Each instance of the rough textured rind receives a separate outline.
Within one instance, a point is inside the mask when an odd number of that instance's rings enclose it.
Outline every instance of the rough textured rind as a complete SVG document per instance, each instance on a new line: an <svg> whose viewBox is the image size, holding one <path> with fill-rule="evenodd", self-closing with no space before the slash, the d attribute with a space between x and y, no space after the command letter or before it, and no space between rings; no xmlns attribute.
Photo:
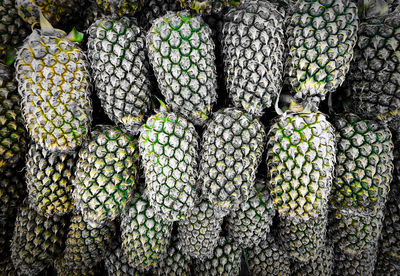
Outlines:
<svg viewBox="0 0 400 276"><path fill-rule="evenodd" d="M289 51L287 73L288 71L289 81L294 90L294 99L300 103L311 104L315 107L318 107L319 102L325 99L325 95L330 92L334 92L343 82L350 66L350 62L353 57L353 49L356 43L358 26L357 5L350 0L301 0L296 2L291 15L288 21L288 26L286 30Z"/></svg>
<svg viewBox="0 0 400 276"><path fill-rule="evenodd" d="M203 15L212 14L220 14L224 11L224 7L232 6L238 6L241 1L242 0L178 0L176 1L180 2L182 8L188 8L195 11L196 12Z"/></svg>
<svg viewBox="0 0 400 276"><path fill-rule="evenodd" d="M166 256L172 230L172 222L164 221L160 218L154 208L151 207L148 200L138 193L137 193L132 202L126 209L122 217L121 225L122 237L122 248L130 263L139 269L146 270L155 269L161 260Z"/></svg>
<svg viewBox="0 0 400 276"><path fill-rule="evenodd" d="M92 132L89 140L85 141L79 153L79 157L76 165L75 176L72 183L74 187L73 197L77 208L80 210L85 220L90 223L94 227L98 224L102 224L107 220L114 220L121 214L128 202L132 197L133 190L137 179L137 164L139 156L136 139L130 137L118 128L113 126L99 125Z"/></svg>
<svg viewBox="0 0 400 276"><path fill-rule="evenodd" d="M187 10L182 12L170 12L154 21L146 37L149 59L155 73L161 92L165 98L167 104L171 107L174 112L178 112L184 115L196 125L203 125L206 121L217 98L216 87L217 89L217 81L214 50L215 46L212 38L211 29L205 24L200 16L191 15Z"/></svg>
<svg viewBox="0 0 400 276"><path fill-rule="evenodd" d="M191 262L190 258L181 252L176 245L171 245L168 249L166 257L160 262L155 274L161 276L190 276L191 274L190 266Z"/></svg>
<svg viewBox="0 0 400 276"><path fill-rule="evenodd" d="M226 211L237 210L240 204L248 200L250 190L254 185L256 173L264 148L265 131L263 126L258 119L255 119L251 116L236 108L225 108L216 112L210 120L203 134L199 175L199 179L202 187L203 197L208 199L210 203L215 205Z"/></svg>
<svg viewBox="0 0 400 276"><path fill-rule="evenodd" d="M132 264L130 264L119 243L113 245L114 249L108 250L104 258L104 265L108 275L111 276L141 276L146 274L139 272Z"/></svg>
<svg viewBox="0 0 400 276"><path fill-rule="evenodd" d="M273 105L282 87L285 43L284 36L284 11L273 4L266 1L248 1L239 8L231 8L224 16L224 25L222 31L222 47L224 58L224 65L226 81L226 88L235 106L239 108L243 108L246 112L258 116L262 116L265 109Z"/></svg>
<svg viewBox="0 0 400 276"><path fill-rule="evenodd" d="M87 62L85 54L78 48L77 44L61 37L61 33L53 33L49 35L44 35L38 30L34 30L18 51L15 65L18 84L18 90L22 98L22 112L25 120L25 124L33 141L41 147L53 152L72 152L81 144L88 134L91 120L90 82Z"/></svg>
<svg viewBox="0 0 400 276"><path fill-rule="evenodd" d="M15 217L18 208L21 204L27 193L26 190L26 184L24 176L24 172L23 168L17 167L15 168L8 168L0 173L0 221L6 220L9 218Z"/></svg>
<svg viewBox="0 0 400 276"><path fill-rule="evenodd" d="M73 188L72 183L72 170L75 165L76 153L72 154L61 154L57 155L39 147L35 144L31 144L26 157L26 183L28 191L29 201L29 205L39 213L47 217L55 215L61 216L70 212L73 206L72 197L72 192Z"/></svg>
<svg viewBox="0 0 400 276"><path fill-rule="evenodd" d="M149 109L151 84L148 78L148 64L145 57L145 37L143 32L134 19L130 19L126 17L119 18L115 16L107 16L99 19L90 26L88 30L88 56L93 74L94 87L104 110L108 117L115 123L133 135L137 133L139 128L142 124L145 116Z"/></svg>
<svg viewBox="0 0 400 276"><path fill-rule="evenodd" d="M370 276L374 275L374 271L376 262L376 248L372 251L364 251L359 254L355 256L347 255L339 251L337 253L335 250L335 258L333 274L335 276Z"/></svg>
<svg viewBox="0 0 400 276"><path fill-rule="evenodd" d="M181 116L174 113L163 110L158 113L150 117L140 130L139 147L145 174L146 182L146 188L145 193L148 197L151 205L158 214L164 219L170 221L175 221L184 219L188 212L195 205L195 190L197 178L198 140L199 138L193 124Z"/></svg>
<svg viewBox="0 0 400 276"><path fill-rule="evenodd" d="M142 27L143 25L145 30L148 30L151 26L152 25L154 20L165 15L167 12L171 11L175 12L181 10L179 2L176 0L147 0L144 5L144 7L140 15L139 19L139 23L140 23Z"/></svg>
<svg viewBox="0 0 400 276"><path fill-rule="evenodd" d="M315 259L305 263L299 262L294 262L292 268L292 274L290 274L294 276L298 276L317 275L328 276L332 275L333 271L334 261L334 251L332 246L328 245L322 247L318 255Z"/></svg>
<svg viewBox="0 0 400 276"><path fill-rule="evenodd" d="M211 257L216 246L220 235L223 218L213 207L207 200L203 200L193 207L189 212L185 220L179 222L178 227L178 248L185 254L193 258L202 260Z"/></svg>
<svg viewBox="0 0 400 276"><path fill-rule="evenodd" d="M115 15L122 16L127 15L132 16L143 7L145 0L96 0L97 3L99 7L103 9L106 13L117 14Z"/></svg>

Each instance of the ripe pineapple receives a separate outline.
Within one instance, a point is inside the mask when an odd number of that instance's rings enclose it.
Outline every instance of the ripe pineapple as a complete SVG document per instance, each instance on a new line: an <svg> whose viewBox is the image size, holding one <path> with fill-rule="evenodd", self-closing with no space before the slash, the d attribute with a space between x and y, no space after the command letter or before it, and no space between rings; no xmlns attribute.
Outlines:
<svg viewBox="0 0 400 276"><path fill-rule="evenodd" d="M225 7L232 6L232 7L237 6L240 4L241 0L178 0L176 1L180 2L182 8L189 8L201 14L219 14L223 12L223 8Z"/></svg>
<svg viewBox="0 0 400 276"><path fill-rule="evenodd" d="M32 209L29 208L26 199L19 209L16 219L15 227L11 245L11 256L14 266L17 270L19 275L36 275L50 265L55 257L61 253L65 234L65 228L66 220L63 218L58 216L54 216L47 218L41 215Z"/></svg>
<svg viewBox="0 0 400 276"><path fill-rule="evenodd" d="M103 108L108 117L115 123L133 135L137 133L139 128L143 123L145 114L148 112L150 101L150 82L148 78L148 65L145 59L145 38L143 32L134 19L130 19L126 17L119 18L115 16L106 16L99 19L90 26L88 30L88 56L93 74L94 85Z"/></svg>
<svg viewBox="0 0 400 276"><path fill-rule="evenodd" d="M272 233L266 235L266 239L246 250L245 251L245 259L248 265L248 267L252 275L263 276L291 276L290 264L290 260L289 256L285 250L279 245L274 237Z"/></svg>
<svg viewBox="0 0 400 276"><path fill-rule="evenodd" d="M161 276L187 276L191 275L190 264L190 258L189 258L179 250L175 244L171 244L168 249L166 257L160 262L155 274Z"/></svg>
<svg viewBox="0 0 400 276"><path fill-rule="evenodd" d="M73 197L77 208L81 213L84 219L92 226L101 225L107 220L113 220L119 216L131 198L134 186L136 181L137 169L136 164L139 157L136 140L132 138L119 129L113 126L99 125L92 132L89 140L85 141L79 153L79 157L76 165L75 176L72 183L74 187Z"/></svg>
<svg viewBox="0 0 400 276"><path fill-rule="evenodd" d="M7 220L11 218L15 217L18 208L21 204L23 200L26 195L26 189L23 169L19 167L15 168L8 168L0 173L0 221Z"/></svg>
<svg viewBox="0 0 400 276"><path fill-rule="evenodd" d="M248 201L244 202L239 206L239 210L232 212L227 216L226 225L228 236L237 243L243 247L246 248L252 247L258 244L262 241L266 239L269 234L275 213L275 209L268 190L264 183L261 179L257 179L255 185L251 190Z"/></svg>
<svg viewBox="0 0 400 276"><path fill-rule="evenodd" d="M392 135L388 128L374 121L364 120L355 114L342 114L335 117L337 148L336 178L333 185L330 204L333 220L331 228L334 242L344 252L355 255L361 251L376 247L382 227L383 211L389 192L393 169L393 148Z"/></svg>
<svg viewBox="0 0 400 276"><path fill-rule="evenodd" d="M256 116L262 116L265 109L271 106L275 101L282 88L282 76L284 64L284 52L285 48L284 33L284 20L285 14L283 10L267 1L249 1L237 9L230 9L224 16L224 25L222 31L222 45L225 67L226 87L233 102L236 107L242 108L247 112Z"/></svg>
<svg viewBox="0 0 400 276"><path fill-rule="evenodd" d="M211 257L214 250L218 244L218 240L220 235L223 218L213 207L207 200L204 200L199 202L190 210L185 220L179 222L178 227L178 247L182 252L190 257L202 260Z"/></svg>
<svg viewBox="0 0 400 276"><path fill-rule="evenodd" d="M109 276L126 276L124 275L133 276L140 276L145 274L137 270L134 266L130 264L122 249L121 249L120 243L113 244L113 249L107 252L104 258L104 263L106 271Z"/></svg>
<svg viewBox="0 0 400 276"><path fill-rule="evenodd" d="M67 36L61 31L52 28L50 24L42 17L41 30L35 29L27 39L17 53L16 66L16 77L18 81L18 89L22 99L22 111L26 126L33 141L39 146L52 152L73 152L87 136L91 122L91 113L92 109L89 97L90 93L89 89L90 85L88 67L85 55L73 41L77 40L78 34L74 32Z"/></svg>
<svg viewBox="0 0 400 276"><path fill-rule="evenodd" d="M57 155L39 147L35 144L31 144L26 157L26 181L29 198L29 206L34 209L39 213L47 217L55 215L61 216L70 212L73 206L72 199L72 170L75 164L76 153L72 154L63 154Z"/></svg>
<svg viewBox="0 0 400 276"><path fill-rule="evenodd" d="M167 12L172 11L179 11L180 9L180 5L178 1L176 0L147 0L144 5L143 9L139 17L139 21L141 25L142 26L143 26L145 30L148 30L152 24L154 20L165 15Z"/></svg>
<svg viewBox="0 0 400 276"><path fill-rule="evenodd" d="M14 75L10 67L4 64L0 60L0 172L4 170L5 167L12 167L16 165L18 161L22 160L24 155L26 146L25 131L20 108L20 98L17 91L16 83L14 79Z"/></svg>
<svg viewBox="0 0 400 276"><path fill-rule="evenodd" d="M103 258L106 252L109 248L115 231L115 226L113 223L107 222L103 225L98 227L93 227L87 223L85 221L81 215L74 210L74 213L71 219L65 243L65 248L61 259L59 259L56 267L61 271L68 271L72 276L73 274L80 275L90 272Z"/></svg>
<svg viewBox="0 0 400 276"><path fill-rule="evenodd" d="M149 59L155 73L159 87L168 104L174 112L178 112L185 116L196 125L203 125L207 119L217 98L216 87L216 73L214 47L210 28L205 24L200 16L191 15L187 10L182 12L169 12L165 15L155 20L146 37Z"/></svg>
<svg viewBox="0 0 400 276"><path fill-rule="evenodd" d="M115 14L121 17L125 15L130 16L134 15L134 14L142 8L145 2L145 0L96 0L98 6L108 13Z"/></svg>
<svg viewBox="0 0 400 276"><path fill-rule="evenodd" d="M332 246L327 245L322 247L320 251L317 255L319 255L315 259L305 263L299 262L294 262L292 268L292 275L294 276L317 275L321 275L328 276L332 275L333 271L334 259L334 251Z"/></svg>
<svg viewBox="0 0 400 276"><path fill-rule="evenodd" d="M149 118L146 123L141 127L139 142L139 148L146 180L146 193L149 199L150 204L159 215L164 219L170 221L174 221L184 219L189 210L193 207L195 198L195 188L197 177L198 140L199 138L193 124L188 121L183 117L167 110L167 108L162 104L159 112Z"/></svg>
<svg viewBox="0 0 400 276"><path fill-rule="evenodd" d="M220 237L217 242L219 242L213 253L210 257L202 261L196 259L194 269L195 275L203 276L232 275L239 275L240 270L241 266L241 251L237 244L224 237Z"/></svg>
<svg viewBox="0 0 400 276"><path fill-rule="evenodd" d="M366 9L369 13L360 26L358 33L358 40L354 52L354 59L352 63L351 70L352 74L349 74L349 82L352 93L353 105L355 112L370 119L379 120L384 123L387 123L398 131L400 130L400 85L399 78L400 62L398 57L400 49L400 39L398 35L400 28L400 7L391 13L385 12L381 15L381 11L378 4L378 9ZM373 1L364 1L367 2L375 2ZM375 1L379 3L382 1Z"/></svg>
<svg viewBox="0 0 400 276"><path fill-rule="evenodd" d="M208 124L203 135L200 165L199 179L202 186L203 196L224 211L237 210L240 204L248 200L250 190L254 185L256 171L261 159L264 148L265 131L263 126L258 120L236 108L225 108L216 112Z"/></svg>
<svg viewBox="0 0 400 276"><path fill-rule="evenodd" d="M159 263L166 255L171 235L172 227L172 223L161 219L155 209L151 207L148 200L138 192L137 192L131 203L126 209L121 221L122 241L122 248L130 264L134 265L137 269L146 270L155 269Z"/></svg>
<svg viewBox="0 0 400 276"><path fill-rule="evenodd" d="M357 6L350 0L331 0L327 1L317 0L298 0L292 9L293 11L290 15L286 32L288 39L288 51L287 71L290 83L294 90L294 98L296 102L310 105L313 109L317 108L320 101L324 99L326 94L334 91L342 84L349 69L350 63L353 56L353 49L356 42L358 25Z"/></svg>

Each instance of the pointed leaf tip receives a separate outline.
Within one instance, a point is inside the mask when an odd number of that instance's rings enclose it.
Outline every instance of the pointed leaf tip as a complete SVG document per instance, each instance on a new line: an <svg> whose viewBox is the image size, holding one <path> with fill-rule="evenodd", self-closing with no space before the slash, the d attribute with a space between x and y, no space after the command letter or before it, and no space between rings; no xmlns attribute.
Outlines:
<svg viewBox="0 0 400 276"><path fill-rule="evenodd" d="M82 42L83 38L84 38L84 34L80 32L75 28L73 28L71 32L64 38L67 39L73 42L78 42L78 43Z"/></svg>
<svg viewBox="0 0 400 276"><path fill-rule="evenodd" d="M52 25L51 24L42 13L42 12L38 11L40 12L40 25L41 29L45 34L46 32L53 33L54 31L54 29Z"/></svg>

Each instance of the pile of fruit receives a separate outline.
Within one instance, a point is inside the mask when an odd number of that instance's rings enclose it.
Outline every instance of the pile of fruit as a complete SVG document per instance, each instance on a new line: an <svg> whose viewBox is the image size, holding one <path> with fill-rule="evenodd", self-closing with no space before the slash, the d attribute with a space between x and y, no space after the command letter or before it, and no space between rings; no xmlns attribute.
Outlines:
<svg viewBox="0 0 400 276"><path fill-rule="evenodd" d="M196 0L0 0L0 275L227 275L400 275L400 0Z"/></svg>

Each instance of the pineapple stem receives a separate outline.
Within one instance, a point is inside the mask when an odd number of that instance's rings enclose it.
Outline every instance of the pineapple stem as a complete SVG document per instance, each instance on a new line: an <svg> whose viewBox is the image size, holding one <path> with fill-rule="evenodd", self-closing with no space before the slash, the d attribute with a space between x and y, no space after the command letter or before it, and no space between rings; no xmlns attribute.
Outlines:
<svg viewBox="0 0 400 276"><path fill-rule="evenodd" d="M73 28L71 32L64 38L73 42L78 42L78 43L82 42L84 35L84 34L76 30L76 28Z"/></svg>

